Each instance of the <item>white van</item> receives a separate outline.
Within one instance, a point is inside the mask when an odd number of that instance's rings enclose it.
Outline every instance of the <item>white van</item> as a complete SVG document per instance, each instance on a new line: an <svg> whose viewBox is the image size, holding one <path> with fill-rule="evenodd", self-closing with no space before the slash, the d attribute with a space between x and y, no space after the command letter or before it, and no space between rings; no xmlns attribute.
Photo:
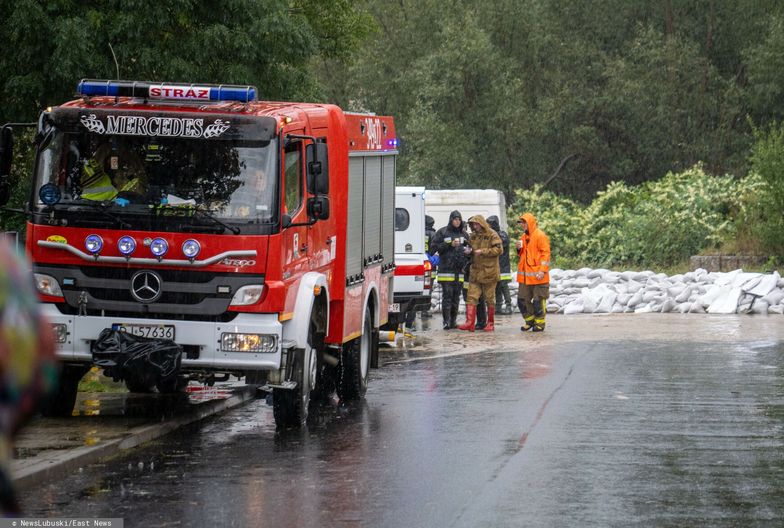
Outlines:
<svg viewBox="0 0 784 528"><path fill-rule="evenodd" d="M395 233L394 250L395 254L394 293L393 302L389 308L389 327L394 328L405 320L407 314L429 309L431 294L431 266L425 250L425 187L396 187L395 201Z"/></svg>
<svg viewBox="0 0 784 528"><path fill-rule="evenodd" d="M447 225L450 213L455 210L459 211L465 222L473 215L480 214L487 218L493 215L497 216L502 230L508 231L506 215L506 207L505 196L501 191L490 189L461 189L459 190L428 190L425 194L425 213L435 219L435 229L437 230Z"/></svg>

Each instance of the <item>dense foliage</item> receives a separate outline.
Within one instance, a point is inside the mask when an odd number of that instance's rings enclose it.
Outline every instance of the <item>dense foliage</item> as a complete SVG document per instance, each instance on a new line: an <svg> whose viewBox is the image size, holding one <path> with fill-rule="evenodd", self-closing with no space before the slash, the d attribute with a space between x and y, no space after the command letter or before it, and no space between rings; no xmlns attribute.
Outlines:
<svg viewBox="0 0 784 528"><path fill-rule="evenodd" d="M537 187L517 192L515 205L509 210L509 219L516 219L525 211L531 211L551 240L554 263L558 267L591 266L612 268L650 266L669 266L679 263L704 249L714 247L738 232L738 222L747 217L756 206L754 201L766 184L757 174L739 180L730 176L710 176L700 165L683 172L667 174L664 178L634 186L615 181L598 193L590 204L583 205ZM512 236L519 236L516 223L510 222Z"/></svg>
<svg viewBox="0 0 784 528"><path fill-rule="evenodd" d="M748 117L760 127L783 116L784 101L784 3L768 0L699 0L655 2L620 0L593 2L566 0L455 0L448 5L436 0L365 0L380 29L346 66L328 60L319 68L331 99L354 109L366 109L396 115L404 149L401 164L402 181L440 188L500 188L512 199L514 190L546 182L563 160L568 160L546 187L584 202L613 180L635 185L671 172L681 172L701 161L711 173L742 175L748 173L748 151L754 140Z"/></svg>
<svg viewBox="0 0 784 528"><path fill-rule="evenodd" d="M781 257L784 263L784 124L772 124L767 131L754 131L757 140L752 151L751 161L754 171L759 174L763 181L763 186L754 198L758 206L746 212L745 220L749 228L750 236L758 238L762 245L761 249L768 254Z"/></svg>
<svg viewBox="0 0 784 528"><path fill-rule="evenodd" d="M0 0L0 39L4 51L0 55L0 122L34 120L41 109L70 99L81 78L115 78L141 80L256 84L263 97L275 100L300 100L320 97L319 83L310 65L314 57L345 58L364 38L373 23L368 16L357 11L350 0L323 2L319 0L224 0L218 4L193 0L174 0L163 2L148 0L106 0L99 2L75 2L71 0Z"/></svg>

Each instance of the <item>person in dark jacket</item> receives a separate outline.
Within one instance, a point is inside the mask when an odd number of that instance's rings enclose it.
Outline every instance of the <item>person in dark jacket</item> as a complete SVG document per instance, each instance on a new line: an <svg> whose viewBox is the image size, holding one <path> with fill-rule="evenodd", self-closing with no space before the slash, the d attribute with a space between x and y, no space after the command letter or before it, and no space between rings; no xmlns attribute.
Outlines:
<svg viewBox="0 0 784 528"><path fill-rule="evenodd" d="M455 210L450 215L448 224L437 231L431 240L430 249L439 253L438 281L442 291L442 304L443 326L444 330L457 328L457 317L464 278L463 270L468 258L464 250L467 245L467 235L460 211Z"/></svg>
<svg viewBox="0 0 784 528"><path fill-rule="evenodd" d="M436 250L431 251L430 246L432 239L435 235L436 231L434 227L435 221L432 216L426 215L425 218L425 252L430 256L435 255Z"/></svg>
<svg viewBox="0 0 784 528"><path fill-rule="evenodd" d="M496 286L495 299L495 306L497 314L510 315L513 311L511 297L509 289L509 283L512 279L509 252L509 248L510 240L507 232L501 229L499 219L496 215L488 217L487 221L490 226L500 237L502 241L503 253L499 258L500 274L500 278Z"/></svg>

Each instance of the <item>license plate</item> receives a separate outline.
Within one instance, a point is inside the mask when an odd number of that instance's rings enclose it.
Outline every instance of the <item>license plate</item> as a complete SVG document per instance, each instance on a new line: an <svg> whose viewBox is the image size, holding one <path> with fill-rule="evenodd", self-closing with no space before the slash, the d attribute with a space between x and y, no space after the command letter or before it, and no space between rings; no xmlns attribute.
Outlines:
<svg viewBox="0 0 784 528"><path fill-rule="evenodd" d="M175 340L175 325L151 325L129 324L119 323L112 325L112 329L122 331L134 335L149 338L164 339Z"/></svg>
<svg viewBox="0 0 784 528"><path fill-rule="evenodd" d="M394 304L390 304L389 307L388 312L393 313L399 313L400 311L400 304L398 303L392 303Z"/></svg>

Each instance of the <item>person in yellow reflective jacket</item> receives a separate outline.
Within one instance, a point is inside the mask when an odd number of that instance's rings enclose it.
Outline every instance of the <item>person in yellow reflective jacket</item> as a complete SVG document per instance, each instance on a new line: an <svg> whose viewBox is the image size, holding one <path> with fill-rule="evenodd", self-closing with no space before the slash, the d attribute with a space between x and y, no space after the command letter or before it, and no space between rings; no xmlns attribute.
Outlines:
<svg viewBox="0 0 784 528"><path fill-rule="evenodd" d="M534 215L530 213L524 213L519 220L523 233L521 237L517 242L517 249L519 258L517 278L518 286L518 306L524 318L524 324L521 328L522 331L532 330L536 332L545 330L546 302L549 295L549 273L551 256L549 238L537 225Z"/></svg>
<svg viewBox="0 0 784 528"><path fill-rule="evenodd" d="M143 164L138 156L123 148L119 153L112 152L110 144L105 144L97 149L93 157L84 164L81 181L82 189L82 198L97 201L106 201L115 199L119 193L129 193L143 195L147 192L147 185ZM113 170L113 178L106 172L107 160L109 165Z"/></svg>
<svg viewBox="0 0 784 528"><path fill-rule="evenodd" d="M88 200L99 201L106 201L114 199L117 195L117 190L113 184L109 176L103 169L103 161L95 157L86 162L83 166L81 180L82 192L81 197Z"/></svg>

